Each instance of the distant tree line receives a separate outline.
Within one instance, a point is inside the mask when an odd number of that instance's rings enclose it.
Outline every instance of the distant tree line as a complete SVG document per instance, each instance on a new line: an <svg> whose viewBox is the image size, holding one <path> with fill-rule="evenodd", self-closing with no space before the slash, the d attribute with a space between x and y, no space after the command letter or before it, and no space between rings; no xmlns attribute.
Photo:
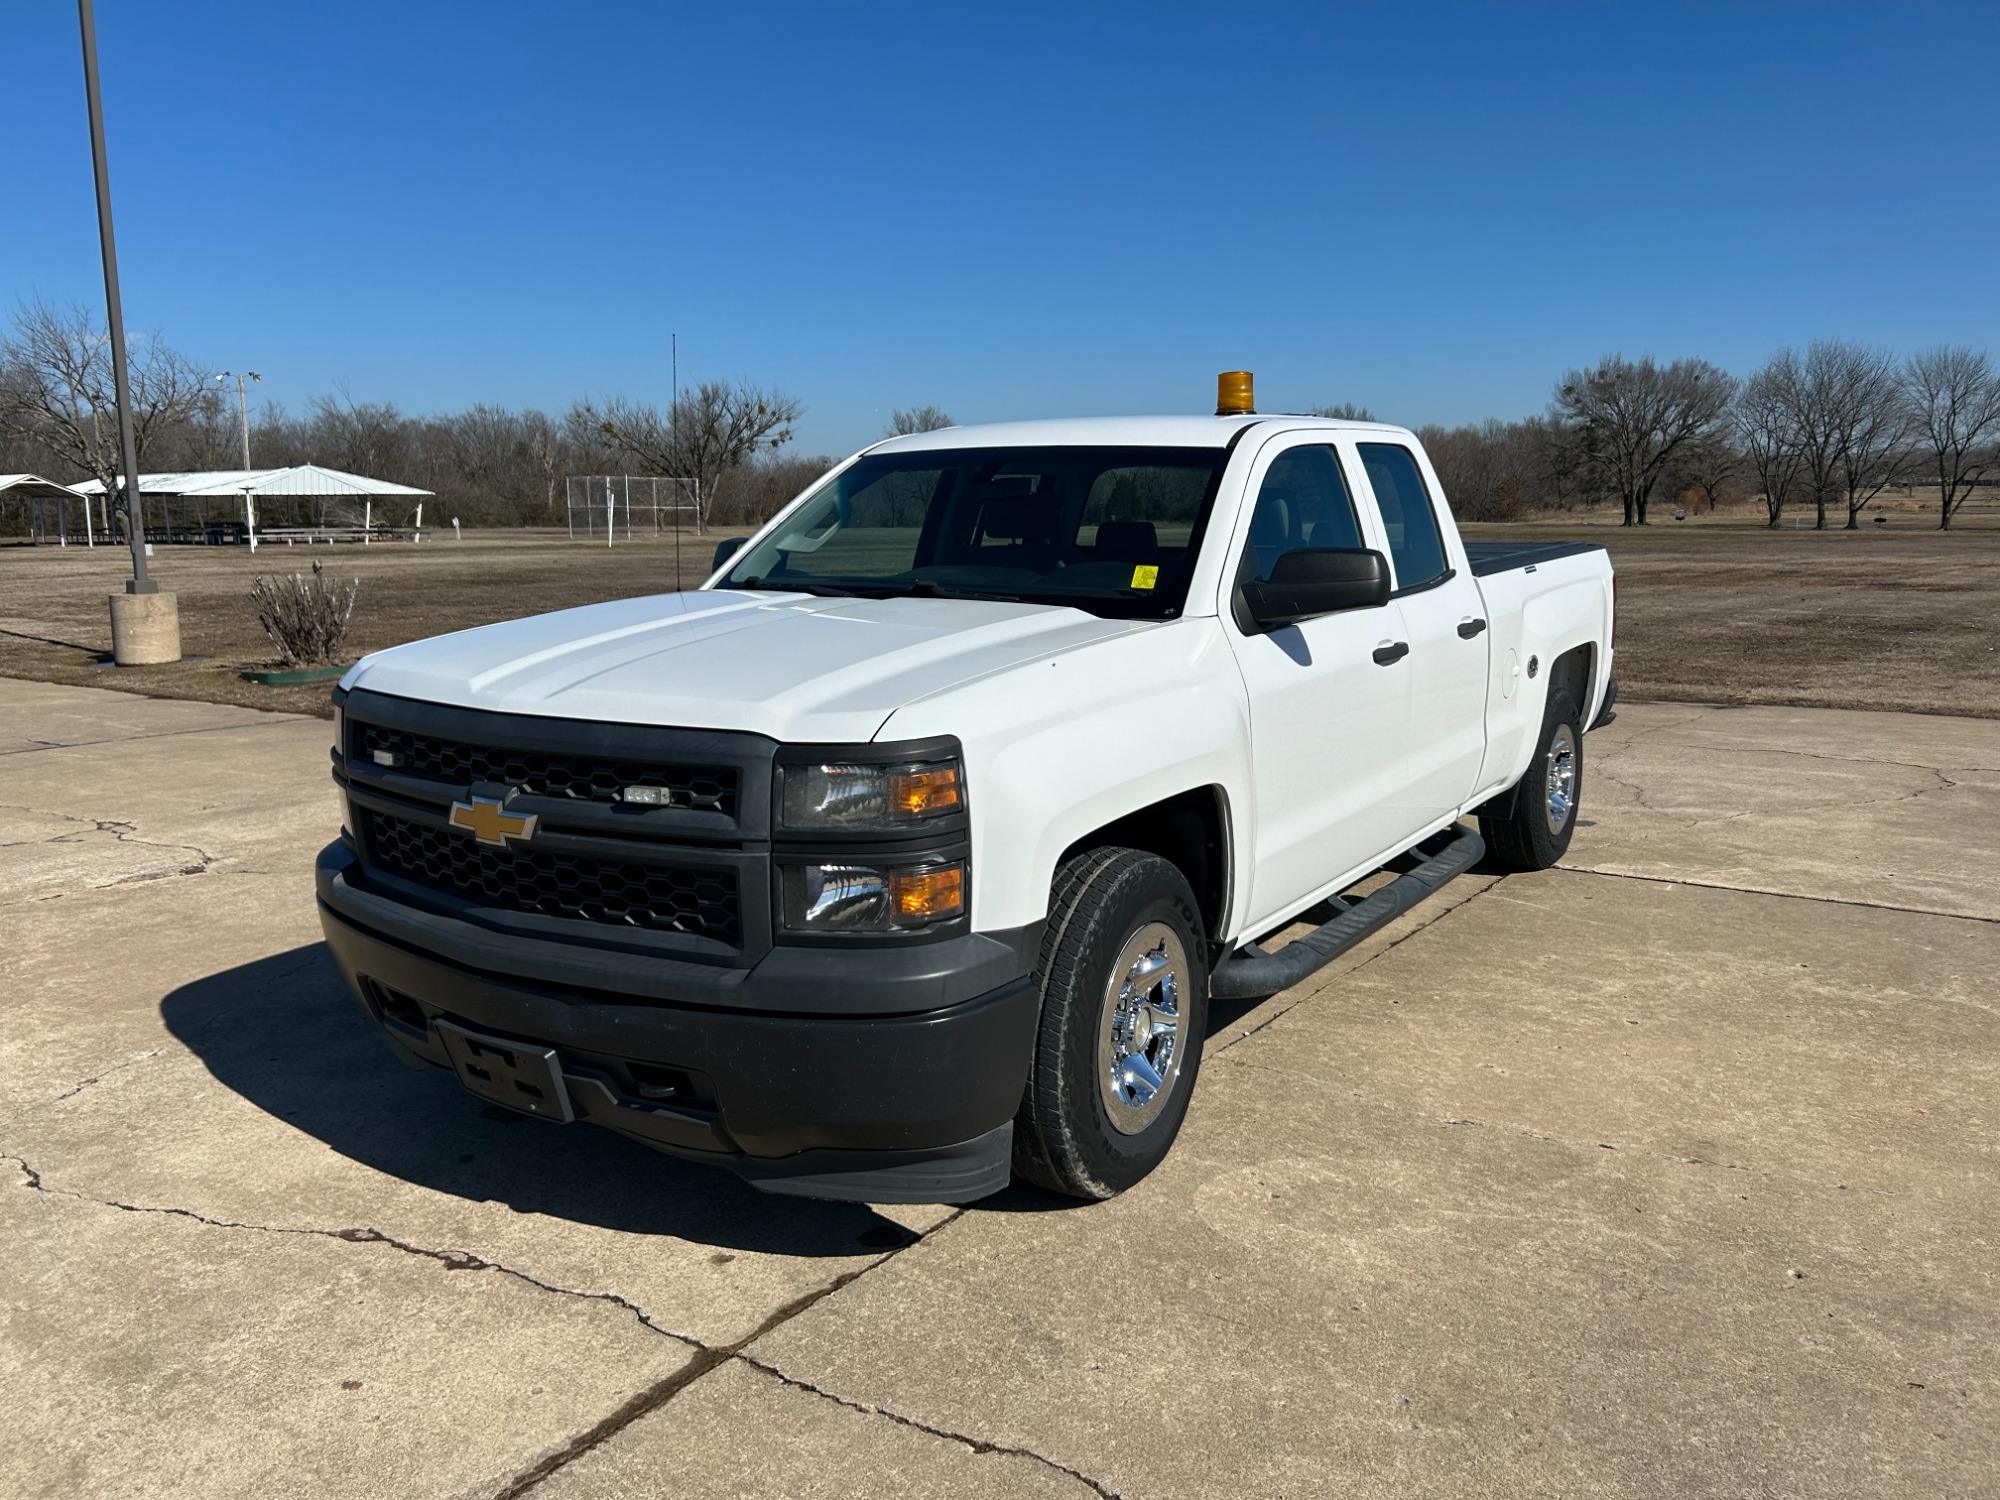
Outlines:
<svg viewBox="0 0 2000 1500"><path fill-rule="evenodd" d="M741 524L767 517L833 462L787 453L802 404L788 395L741 381L697 381L664 407L624 398L578 400L562 413L479 404L451 413L414 416L390 403L355 399L344 386L312 400L302 414L271 402L250 415L251 462L259 468L312 463L433 490L439 514L477 525L564 525L567 476L616 473L677 476L698 482L699 524ZM123 489L108 340L93 313L34 301L22 306L0 348L0 472L35 472L65 483L95 477L115 493ZM151 337L132 341L129 364L139 468L147 473L240 468L243 440L236 405L197 361Z"/></svg>
<svg viewBox="0 0 2000 1500"><path fill-rule="evenodd" d="M1743 380L1703 360L1608 357L1558 379L1546 411L1520 420L1418 428L1460 519L1507 521L1540 511L1615 505L1626 525L1646 525L1656 498L1713 508L1731 498L1761 500L1769 526L1807 507L1820 528L1839 518L1850 530L1887 487L1921 482L1938 488L1938 524L1946 528L1977 486L2000 475L2000 373L1985 351L1945 345L1903 359L1867 345L1823 339L1801 353L1785 349ZM698 524L746 524L766 518L832 462L788 451L802 407L796 398L746 382L698 381L665 407L628 398L580 399L561 413L478 404L450 414L409 415L390 402L356 401L343 386L312 400L302 414L269 403L251 420L252 463L261 468L310 462L431 489L441 514L477 525L563 525L567 475L671 475L699 482ZM0 470L121 486L107 338L91 312L26 302L0 345ZM135 340L129 360L140 468L149 471L229 469L242 463L238 414L209 372L155 336ZM927 404L893 412L887 437L950 426L946 412ZM1317 407L1316 415L1372 419L1365 406Z"/></svg>
<svg viewBox="0 0 2000 1500"><path fill-rule="evenodd" d="M1646 525L1654 499L1663 496L1712 509L1732 494L1761 500L1768 525L1777 527L1786 513L1809 507L1820 530L1836 517L1850 530L1887 487L1922 483L1938 487L1938 525L1946 529L1977 486L2000 471L2000 374L1985 351L1944 345L1901 359L1884 350L1846 341L1820 340L1802 354L1786 348L1743 381L1705 361L1608 358L1559 379L1546 412L1519 421L1418 429L1461 520L1512 520L1534 510L1617 505L1625 525Z"/></svg>

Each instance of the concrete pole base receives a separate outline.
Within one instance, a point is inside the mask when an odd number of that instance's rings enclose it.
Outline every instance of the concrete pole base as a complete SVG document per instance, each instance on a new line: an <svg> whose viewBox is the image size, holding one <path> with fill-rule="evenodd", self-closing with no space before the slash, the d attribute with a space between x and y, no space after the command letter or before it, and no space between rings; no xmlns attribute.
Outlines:
<svg viewBox="0 0 2000 1500"><path fill-rule="evenodd" d="M182 655L176 594L166 592L147 594L113 594L109 596L114 662L119 667L178 662Z"/></svg>

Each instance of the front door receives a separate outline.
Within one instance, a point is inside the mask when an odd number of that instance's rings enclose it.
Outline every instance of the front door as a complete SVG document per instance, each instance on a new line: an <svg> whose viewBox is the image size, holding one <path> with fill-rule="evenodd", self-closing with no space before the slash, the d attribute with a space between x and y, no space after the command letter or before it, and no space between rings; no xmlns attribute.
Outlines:
<svg viewBox="0 0 2000 1500"><path fill-rule="evenodd" d="M1224 623L1246 684L1251 730L1255 863L1248 896L1250 929L1301 906L1341 877L1370 867L1405 835L1395 793L1405 776L1411 673L1393 648L1407 640L1399 604L1342 612L1267 631L1254 630L1225 607ZM1249 476L1256 498L1242 548L1237 581L1267 578L1277 557L1294 547L1380 547L1362 528L1340 453L1320 433L1275 437Z"/></svg>
<svg viewBox="0 0 2000 1500"><path fill-rule="evenodd" d="M1410 448L1397 442L1360 442L1357 451L1385 531L1410 651L1411 720L1407 772L1395 798L1411 831L1439 821L1463 806L1475 790L1486 748L1485 715L1490 640L1480 589L1462 556L1454 559L1437 514L1435 499Z"/></svg>

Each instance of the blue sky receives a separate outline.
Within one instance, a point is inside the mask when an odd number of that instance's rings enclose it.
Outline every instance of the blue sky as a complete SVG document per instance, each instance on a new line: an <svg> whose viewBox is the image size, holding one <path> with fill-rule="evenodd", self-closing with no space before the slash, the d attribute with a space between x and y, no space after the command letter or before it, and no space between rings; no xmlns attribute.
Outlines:
<svg viewBox="0 0 2000 1500"><path fill-rule="evenodd" d="M263 370L266 395L296 406L334 384L420 412L484 401L561 407L581 392L665 398L669 332L679 333L682 375L749 376L803 398L805 451L843 451L875 437L891 407L936 401L960 420L1205 408L1216 369L1253 368L1267 410L1352 399L1410 425L1537 411L1562 367L1607 353L1699 354L1742 372L1780 345L1832 334L1907 348L1947 340L2000 347L2000 183L1988 85L2000 46L2000 7L1275 6L289 5L99 0L98 20L127 316L217 366ZM10 7L0 293L102 301L74 8L45 0Z"/></svg>

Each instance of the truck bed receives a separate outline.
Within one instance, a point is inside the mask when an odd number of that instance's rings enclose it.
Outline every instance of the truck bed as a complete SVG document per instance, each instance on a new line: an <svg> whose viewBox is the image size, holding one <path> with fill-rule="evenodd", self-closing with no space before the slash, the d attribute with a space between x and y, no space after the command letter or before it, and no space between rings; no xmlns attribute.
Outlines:
<svg viewBox="0 0 2000 1500"><path fill-rule="evenodd" d="M1502 572L1525 568L1564 557L1605 549L1602 544L1585 542L1527 543L1464 540L1463 544L1473 573L1482 577Z"/></svg>

